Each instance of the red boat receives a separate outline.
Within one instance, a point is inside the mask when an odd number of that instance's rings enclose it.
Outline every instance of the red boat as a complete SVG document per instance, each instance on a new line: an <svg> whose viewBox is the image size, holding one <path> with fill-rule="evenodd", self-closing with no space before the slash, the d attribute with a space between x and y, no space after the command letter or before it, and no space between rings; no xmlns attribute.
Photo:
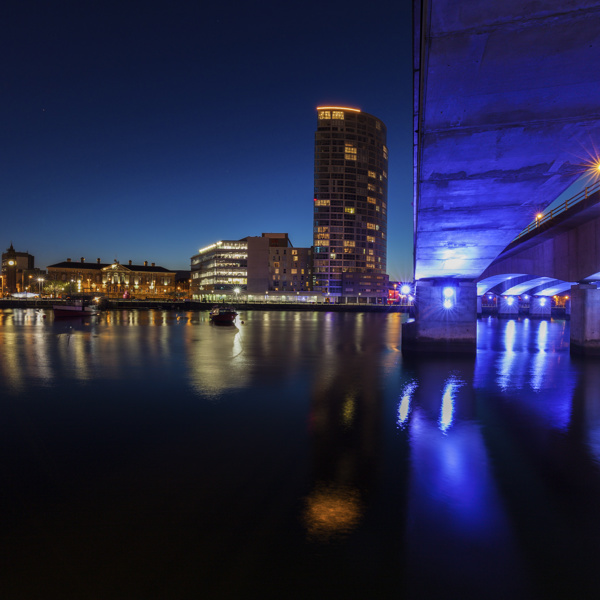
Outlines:
<svg viewBox="0 0 600 600"><path fill-rule="evenodd" d="M98 313L98 307L95 305L90 303L90 300L86 298L68 298L65 304L53 305L53 309L54 317L81 317L97 315Z"/></svg>
<svg viewBox="0 0 600 600"><path fill-rule="evenodd" d="M214 306L209 315L212 322L222 324L233 324L237 316L237 312L231 307L227 306Z"/></svg>

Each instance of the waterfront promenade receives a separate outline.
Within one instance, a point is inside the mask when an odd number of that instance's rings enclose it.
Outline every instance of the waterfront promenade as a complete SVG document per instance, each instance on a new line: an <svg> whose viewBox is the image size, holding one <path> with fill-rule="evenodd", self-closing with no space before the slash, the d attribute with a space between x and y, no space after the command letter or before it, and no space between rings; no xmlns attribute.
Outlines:
<svg viewBox="0 0 600 600"><path fill-rule="evenodd" d="M332 312L364 312L383 313L408 312L410 307L401 305L347 304L284 302L257 303L251 302L236 302L232 304L240 309L249 310L282 310ZM216 302L204 302L184 300L161 299L153 300L142 300L110 299L102 304L102 310L140 309L175 310L188 310L195 311L210 310ZM51 308L55 304L64 303L64 300L54 299L39 299L0 299L0 309L15 308Z"/></svg>

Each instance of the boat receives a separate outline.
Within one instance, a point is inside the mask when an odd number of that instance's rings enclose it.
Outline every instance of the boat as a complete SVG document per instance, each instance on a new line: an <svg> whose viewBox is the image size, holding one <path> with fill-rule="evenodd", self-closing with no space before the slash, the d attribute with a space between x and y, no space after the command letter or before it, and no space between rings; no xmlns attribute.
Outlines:
<svg viewBox="0 0 600 600"><path fill-rule="evenodd" d="M99 314L98 306L91 303L91 299L83 297L79 297L75 298L67 298L65 304L61 304L53 305L53 309L54 317L78 317L93 316Z"/></svg>
<svg viewBox="0 0 600 600"><path fill-rule="evenodd" d="M233 307L229 306L214 306L210 312L210 319L213 323L224 324L233 324L234 321L238 314Z"/></svg>

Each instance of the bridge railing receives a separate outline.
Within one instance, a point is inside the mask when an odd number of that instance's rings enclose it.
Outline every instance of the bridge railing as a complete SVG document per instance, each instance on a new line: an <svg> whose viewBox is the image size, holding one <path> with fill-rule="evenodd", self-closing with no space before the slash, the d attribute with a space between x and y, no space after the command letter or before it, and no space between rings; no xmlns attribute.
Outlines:
<svg viewBox="0 0 600 600"><path fill-rule="evenodd" d="M533 231L541 225L548 222L557 216L583 200L587 199L592 194L599 190L600 190L600 179L574 196L564 201L564 202L547 212L542 213L522 231L516 237L513 241L515 241Z"/></svg>

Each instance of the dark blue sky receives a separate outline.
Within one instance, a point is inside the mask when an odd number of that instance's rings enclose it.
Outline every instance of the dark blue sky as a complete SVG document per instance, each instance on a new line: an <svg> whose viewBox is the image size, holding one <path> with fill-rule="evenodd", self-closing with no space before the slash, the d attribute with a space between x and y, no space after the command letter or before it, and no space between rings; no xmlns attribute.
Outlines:
<svg viewBox="0 0 600 600"><path fill-rule="evenodd" d="M189 259L198 249L219 239L235 239L264 232L289 232L293 245L308 246L312 244L313 148L317 104L337 104L357 107L382 119L388 127L389 167L388 270L392 279L410 277L412 270L412 135L411 4L408 0L361 2L250 2L234 1L112 2L102 1L50 2L11 0L0 7L2 63L2 135L0 139L2 218L0 222L0 244L6 249L12 240L17 250L33 253L40 268L67 258L141 263L144 259L172 269L189 269Z"/></svg>

